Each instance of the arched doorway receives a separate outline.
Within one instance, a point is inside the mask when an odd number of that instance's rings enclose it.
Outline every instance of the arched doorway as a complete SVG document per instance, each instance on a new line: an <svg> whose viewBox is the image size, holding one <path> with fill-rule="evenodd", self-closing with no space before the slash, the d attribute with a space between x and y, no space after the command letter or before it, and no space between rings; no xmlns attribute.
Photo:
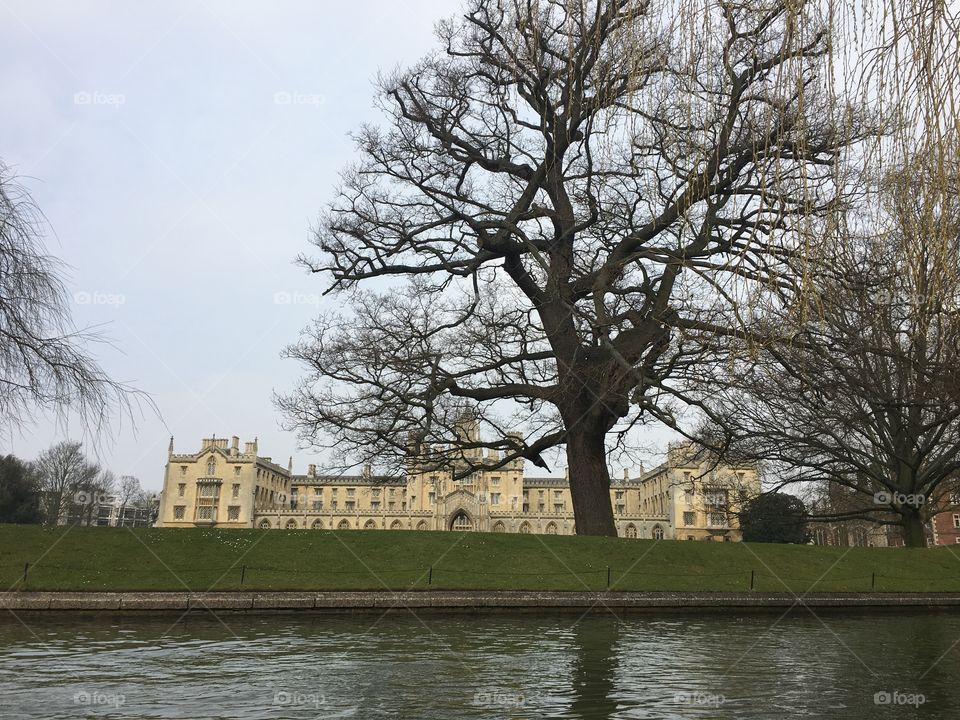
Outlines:
<svg viewBox="0 0 960 720"><path fill-rule="evenodd" d="M424 521L419 521L416 528L419 531L426 531L427 529L427 523Z"/></svg>
<svg viewBox="0 0 960 720"><path fill-rule="evenodd" d="M464 510L459 510L454 515L450 523L450 530L455 531L473 531L473 522Z"/></svg>
<svg viewBox="0 0 960 720"><path fill-rule="evenodd" d="M495 533L506 533L506 525L501 521L499 521L494 524L492 531Z"/></svg>

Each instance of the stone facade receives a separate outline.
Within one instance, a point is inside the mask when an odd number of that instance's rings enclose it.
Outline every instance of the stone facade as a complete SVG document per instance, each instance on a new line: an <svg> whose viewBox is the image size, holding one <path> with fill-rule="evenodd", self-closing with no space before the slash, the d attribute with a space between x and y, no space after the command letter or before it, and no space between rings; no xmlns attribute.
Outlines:
<svg viewBox="0 0 960 720"><path fill-rule="evenodd" d="M175 454L171 438L157 527L217 526L274 529L313 529L460 530L541 534L576 534L568 479L556 477L525 477L523 460L516 460L496 469L478 470L458 479L452 470L439 470L411 459L405 476L374 475L367 466L359 475L322 475L311 465L304 476L292 473L292 459L286 469L257 454L256 439L241 452L236 436L229 445L226 439L204 439L199 453ZM732 468L717 466L685 445L670 448L667 462L651 471L611 480L610 494L619 536L652 539L740 540L735 515L744 497L760 492L759 478L755 467ZM475 465L489 459L490 466L501 459L492 451L484 458L479 449L470 460Z"/></svg>

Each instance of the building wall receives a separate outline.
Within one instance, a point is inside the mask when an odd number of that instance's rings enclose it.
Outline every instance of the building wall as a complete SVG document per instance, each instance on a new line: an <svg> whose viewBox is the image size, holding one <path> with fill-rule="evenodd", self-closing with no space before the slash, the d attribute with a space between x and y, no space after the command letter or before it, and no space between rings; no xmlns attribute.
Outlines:
<svg viewBox="0 0 960 720"><path fill-rule="evenodd" d="M359 475L333 476L318 475L313 465L305 475L293 475L291 462L286 470L257 455L256 440L240 452L237 437L229 447L225 439L204 439L199 453L175 455L171 441L157 527L208 526L295 529L374 529L437 530L471 529L476 531L573 535L576 529L569 483L566 478L524 477L522 459L497 469L476 471L458 479L451 470L439 470L427 463L411 462L405 477L377 476L367 468ZM655 539L740 540L735 517L744 493L759 493L759 478L755 469L716 467L683 448L671 448L666 464L632 478L627 474L611 481L610 495L619 536ZM491 465L501 459L491 450L485 457ZM478 450L473 462L484 459Z"/></svg>

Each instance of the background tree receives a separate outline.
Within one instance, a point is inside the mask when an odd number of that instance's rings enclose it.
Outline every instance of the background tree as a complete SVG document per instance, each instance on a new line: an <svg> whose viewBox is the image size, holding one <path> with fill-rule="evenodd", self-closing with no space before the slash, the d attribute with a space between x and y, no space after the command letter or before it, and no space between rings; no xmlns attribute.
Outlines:
<svg viewBox="0 0 960 720"><path fill-rule="evenodd" d="M803 501L790 494L775 492L762 494L749 500L738 516L744 542L789 543L804 544L810 541L807 529L807 513Z"/></svg>
<svg viewBox="0 0 960 720"><path fill-rule="evenodd" d="M40 491L37 476L30 464L22 461L11 454L0 458L0 523L32 524L42 522L43 516L40 506Z"/></svg>
<svg viewBox="0 0 960 720"><path fill-rule="evenodd" d="M774 467L781 486L798 483L847 488L844 505L818 517L825 520L864 519L901 526L906 545L925 545L924 525L933 512L943 510L960 470L960 186L941 182L942 161L925 156L884 176L866 216L855 210L825 246L828 252L811 266L811 286L805 295L771 308L756 320L759 334L770 325L797 328L791 343L754 347L733 343L732 359L705 388L713 413L730 430L739 451Z"/></svg>
<svg viewBox="0 0 960 720"><path fill-rule="evenodd" d="M128 414L133 405L149 398L123 384L111 380L84 348L88 342L100 340L95 335L78 331L72 324L69 297L62 278L62 265L45 251L43 244L43 219L27 191L17 183L9 169L0 161L0 426L14 427L39 409L63 413L69 410L78 413L88 427L98 428L118 410Z"/></svg>
<svg viewBox="0 0 960 720"><path fill-rule="evenodd" d="M359 162L349 170L314 239L322 255L302 262L325 276L350 309L320 318L286 354L303 362L309 374L280 404L304 443L336 448L345 461L402 465L408 451L464 476L479 466L498 467L520 456L546 466L541 453L565 445L577 533L615 535L608 489L607 440L650 418L675 425L672 379L687 365L703 361L702 349L676 341L687 328L735 332L737 307L770 285L793 280L787 259L801 247L803 235L837 200L838 155L870 127L832 95L826 61L833 38L815 3L801 1L707 2L685 11L674 3L631 0L472 0L463 18L439 24L440 49L413 67L380 79L379 98L390 127L363 127L356 137ZM481 432L458 430L466 406Z"/></svg>
<svg viewBox="0 0 960 720"><path fill-rule="evenodd" d="M52 525L61 524L71 521L88 521L92 517L93 509L101 497L112 490L113 478L112 473L102 471L100 467L87 459L79 442L63 441L49 448L37 459L36 468L44 495L45 523Z"/></svg>

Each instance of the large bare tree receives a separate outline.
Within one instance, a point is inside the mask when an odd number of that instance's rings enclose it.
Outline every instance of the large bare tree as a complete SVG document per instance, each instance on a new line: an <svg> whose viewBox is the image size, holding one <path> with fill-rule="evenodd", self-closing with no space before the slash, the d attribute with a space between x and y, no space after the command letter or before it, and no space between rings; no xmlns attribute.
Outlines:
<svg viewBox="0 0 960 720"><path fill-rule="evenodd" d="M607 443L639 422L654 418L674 425L672 378L692 362L702 362L701 350L675 340L686 330L737 331L737 308L771 285L791 281L789 259L802 249L806 232L838 201L838 158L869 127L835 95L826 60L835 37L816 3L794 0L676 2L645 0L471 0L463 17L438 25L440 48L411 68L380 78L378 99L388 127L363 127L356 135L358 162L349 169L314 238L321 255L302 261L327 279L344 307L319 319L287 353L305 364L308 375L278 402L306 443L335 447L345 458L401 466L408 450L462 474L524 457L543 465L542 452L565 445L577 533L615 535L608 490Z"/></svg>

